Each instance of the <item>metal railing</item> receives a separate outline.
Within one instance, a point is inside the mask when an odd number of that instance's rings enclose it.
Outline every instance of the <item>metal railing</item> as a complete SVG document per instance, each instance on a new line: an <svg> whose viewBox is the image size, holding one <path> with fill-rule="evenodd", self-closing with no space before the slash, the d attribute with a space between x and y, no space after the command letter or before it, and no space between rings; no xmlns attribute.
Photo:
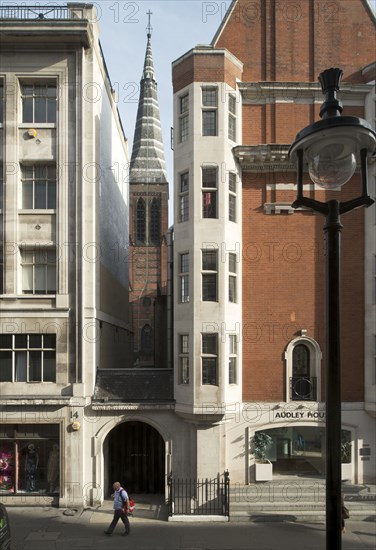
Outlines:
<svg viewBox="0 0 376 550"><path fill-rule="evenodd" d="M49 5L43 6L29 6L5 5L0 7L0 19L38 20L51 19L71 19L72 17L70 9L66 6Z"/></svg>
<svg viewBox="0 0 376 550"><path fill-rule="evenodd" d="M212 479L176 479L171 473L168 480L169 492L169 515L219 515L230 516L229 491L229 472L225 471L222 475L218 474L216 478Z"/></svg>
<svg viewBox="0 0 376 550"><path fill-rule="evenodd" d="M317 377L290 377L290 399L294 400L305 401L317 401Z"/></svg>

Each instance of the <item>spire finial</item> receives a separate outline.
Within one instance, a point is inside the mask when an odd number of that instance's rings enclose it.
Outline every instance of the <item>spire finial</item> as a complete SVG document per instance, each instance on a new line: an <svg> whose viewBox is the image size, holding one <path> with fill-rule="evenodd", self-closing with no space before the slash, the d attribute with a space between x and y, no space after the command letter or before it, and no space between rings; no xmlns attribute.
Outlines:
<svg viewBox="0 0 376 550"><path fill-rule="evenodd" d="M152 33L151 19L152 11L151 13L150 8L148 12L147 11L148 19L148 25L146 31L147 29L147 34L148 38L150 38Z"/></svg>

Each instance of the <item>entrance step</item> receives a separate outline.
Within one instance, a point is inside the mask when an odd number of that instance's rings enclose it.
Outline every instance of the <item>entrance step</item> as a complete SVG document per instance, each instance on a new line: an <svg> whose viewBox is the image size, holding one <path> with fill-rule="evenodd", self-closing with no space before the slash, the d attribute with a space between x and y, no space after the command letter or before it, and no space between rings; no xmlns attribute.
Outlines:
<svg viewBox="0 0 376 550"><path fill-rule="evenodd" d="M255 483L244 486L234 484L230 485L230 520L239 522L280 521L325 522L325 479L307 479L287 476L277 481ZM370 486L343 484L342 489L345 496L345 502L350 511L350 519L357 521L365 520L376 521L376 491L374 487Z"/></svg>

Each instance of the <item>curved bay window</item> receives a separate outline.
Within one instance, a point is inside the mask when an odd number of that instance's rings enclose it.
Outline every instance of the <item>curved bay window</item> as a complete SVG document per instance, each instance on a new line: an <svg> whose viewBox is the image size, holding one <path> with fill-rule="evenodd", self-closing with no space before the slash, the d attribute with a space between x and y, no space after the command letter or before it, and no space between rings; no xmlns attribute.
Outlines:
<svg viewBox="0 0 376 550"><path fill-rule="evenodd" d="M316 341L311 338L304 337L291 341L285 353L286 365L286 400L299 401L320 401L321 358L321 351Z"/></svg>

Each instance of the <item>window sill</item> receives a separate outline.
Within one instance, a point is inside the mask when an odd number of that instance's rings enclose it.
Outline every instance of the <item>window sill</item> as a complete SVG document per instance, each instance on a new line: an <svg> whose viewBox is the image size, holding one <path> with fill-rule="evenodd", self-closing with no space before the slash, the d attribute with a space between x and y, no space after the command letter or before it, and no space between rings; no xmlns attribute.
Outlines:
<svg viewBox="0 0 376 550"><path fill-rule="evenodd" d="M32 128L39 129L54 129L57 127L56 123L50 123L34 122L31 122L27 123L21 123L18 125L19 129L28 129Z"/></svg>
<svg viewBox="0 0 376 550"><path fill-rule="evenodd" d="M56 214L56 209L19 209L18 212L20 214L39 214L37 215L47 214L51 215L52 214Z"/></svg>

